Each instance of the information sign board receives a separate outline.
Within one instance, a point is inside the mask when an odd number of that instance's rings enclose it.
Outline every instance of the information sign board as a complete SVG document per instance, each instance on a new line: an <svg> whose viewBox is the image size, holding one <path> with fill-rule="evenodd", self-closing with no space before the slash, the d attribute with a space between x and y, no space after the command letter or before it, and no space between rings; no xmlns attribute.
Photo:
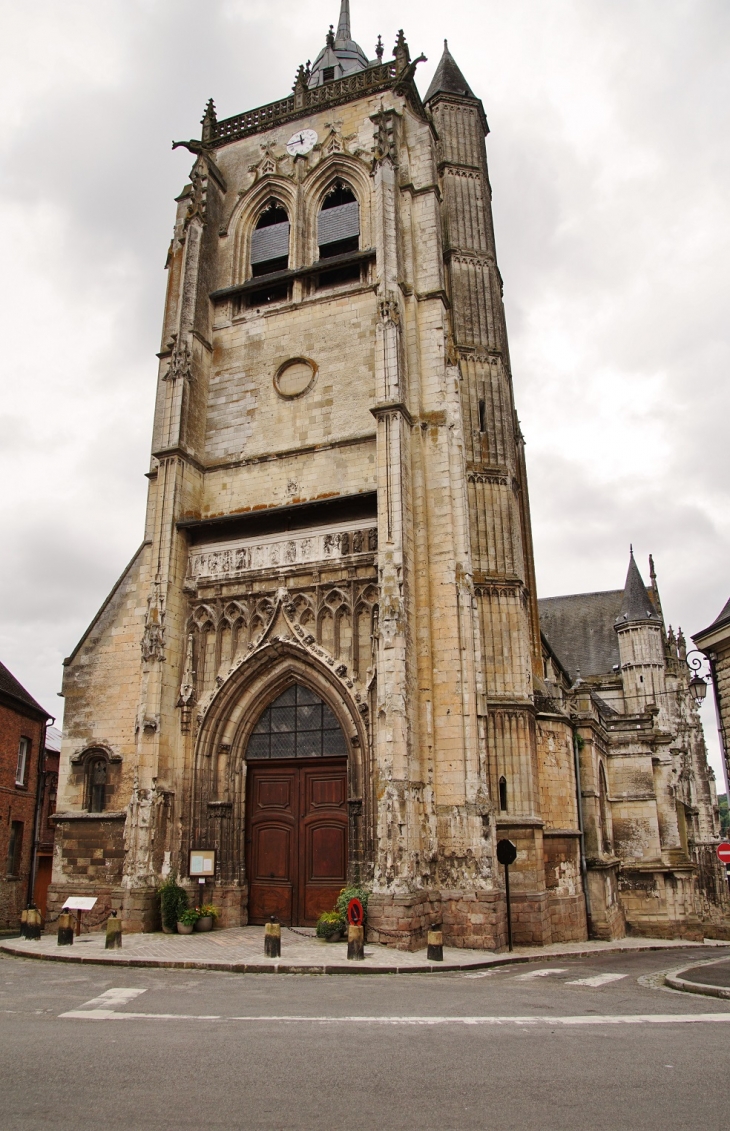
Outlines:
<svg viewBox="0 0 730 1131"><path fill-rule="evenodd" d="M63 910L91 911L97 902L97 897L69 897L63 905Z"/></svg>
<svg viewBox="0 0 730 1131"><path fill-rule="evenodd" d="M190 849L189 868L189 876L196 878L214 877L215 873L215 850Z"/></svg>

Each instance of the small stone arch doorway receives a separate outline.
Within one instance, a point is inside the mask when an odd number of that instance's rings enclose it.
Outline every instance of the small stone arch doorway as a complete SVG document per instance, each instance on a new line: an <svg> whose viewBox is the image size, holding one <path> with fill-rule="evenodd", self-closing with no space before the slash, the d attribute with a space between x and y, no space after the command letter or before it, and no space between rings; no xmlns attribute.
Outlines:
<svg viewBox="0 0 730 1131"><path fill-rule="evenodd" d="M248 738L244 755L246 763L246 873L248 880L248 922L262 924L275 914L283 924L314 925L322 911L332 909L340 889L346 884L348 867L348 744L340 723L331 708L310 686L294 681L263 709Z"/></svg>

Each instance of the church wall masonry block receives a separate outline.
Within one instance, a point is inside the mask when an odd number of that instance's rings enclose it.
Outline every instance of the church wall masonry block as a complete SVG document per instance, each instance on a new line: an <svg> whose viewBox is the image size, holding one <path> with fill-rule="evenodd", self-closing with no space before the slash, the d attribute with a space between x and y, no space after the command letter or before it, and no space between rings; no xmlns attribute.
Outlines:
<svg viewBox="0 0 730 1131"><path fill-rule="evenodd" d="M446 49L424 101L413 82L416 66L401 31L390 62L368 60L351 37L347 2L313 67L299 69L291 96L219 122L212 100L205 111L201 139L182 143L194 157L189 181L180 193L170 249L143 544L65 666L66 709L51 906L73 892L94 892L134 930L157 926L156 888L172 871L197 899L201 888L188 871L191 849L216 849L216 872L203 891L230 926L275 913L287 923L314 923L345 879L370 887L369 938L404 949L422 948L431 922L441 922L447 945L499 948L506 944L504 877L496 861L497 838L508 835L519 847L513 878L515 941L536 944L587 937L585 846L598 819L589 804L582 829L574 722L563 698L548 694L538 614L523 442L516 413L492 218L484 110ZM606 938L624 931L617 901L618 857L605 856L592 918ZM640 745L615 762L615 779L644 773L654 790L664 771ZM653 816L633 797L613 817L632 836L663 836ZM688 894L674 885L671 914L682 914ZM631 664L656 662L637 652Z"/></svg>

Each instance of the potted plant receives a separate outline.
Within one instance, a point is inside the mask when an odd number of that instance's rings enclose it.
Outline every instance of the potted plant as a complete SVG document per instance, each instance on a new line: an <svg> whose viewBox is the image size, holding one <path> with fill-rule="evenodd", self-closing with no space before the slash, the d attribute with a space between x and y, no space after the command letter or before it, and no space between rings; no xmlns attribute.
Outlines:
<svg viewBox="0 0 730 1131"><path fill-rule="evenodd" d="M186 891L177 882L175 874L171 873L159 887L158 892L160 899L160 908L163 933L174 933L178 922L183 912L188 906L188 899Z"/></svg>
<svg viewBox="0 0 730 1131"><path fill-rule="evenodd" d="M342 937L345 927L345 921L337 910L327 912L323 912L319 917L316 928L316 936L330 942L339 941Z"/></svg>
<svg viewBox="0 0 730 1131"><path fill-rule="evenodd" d="M192 934L197 922L200 917L198 909L187 907L181 914L177 924L177 930L179 934Z"/></svg>
<svg viewBox="0 0 730 1131"><path fill-rule="evenodd" d="M196 931L209 931L213 929L215 921L218 917L219 913L218 909L212 905L203 905L197 909L199 917L195 924Z"/></svg>

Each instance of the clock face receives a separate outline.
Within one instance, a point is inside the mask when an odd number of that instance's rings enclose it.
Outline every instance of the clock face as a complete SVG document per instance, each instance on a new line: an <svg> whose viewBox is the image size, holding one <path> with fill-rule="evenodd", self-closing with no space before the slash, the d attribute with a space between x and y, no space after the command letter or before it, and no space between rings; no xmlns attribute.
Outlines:
<svg viewBox="0 0 730 1131"><path fill-rule="evenodd" d="M312 150L318 139L317 133L312 129L304 129L291 137L287 143L287 149L290 155L294 156L307 154Z"/></svg>

